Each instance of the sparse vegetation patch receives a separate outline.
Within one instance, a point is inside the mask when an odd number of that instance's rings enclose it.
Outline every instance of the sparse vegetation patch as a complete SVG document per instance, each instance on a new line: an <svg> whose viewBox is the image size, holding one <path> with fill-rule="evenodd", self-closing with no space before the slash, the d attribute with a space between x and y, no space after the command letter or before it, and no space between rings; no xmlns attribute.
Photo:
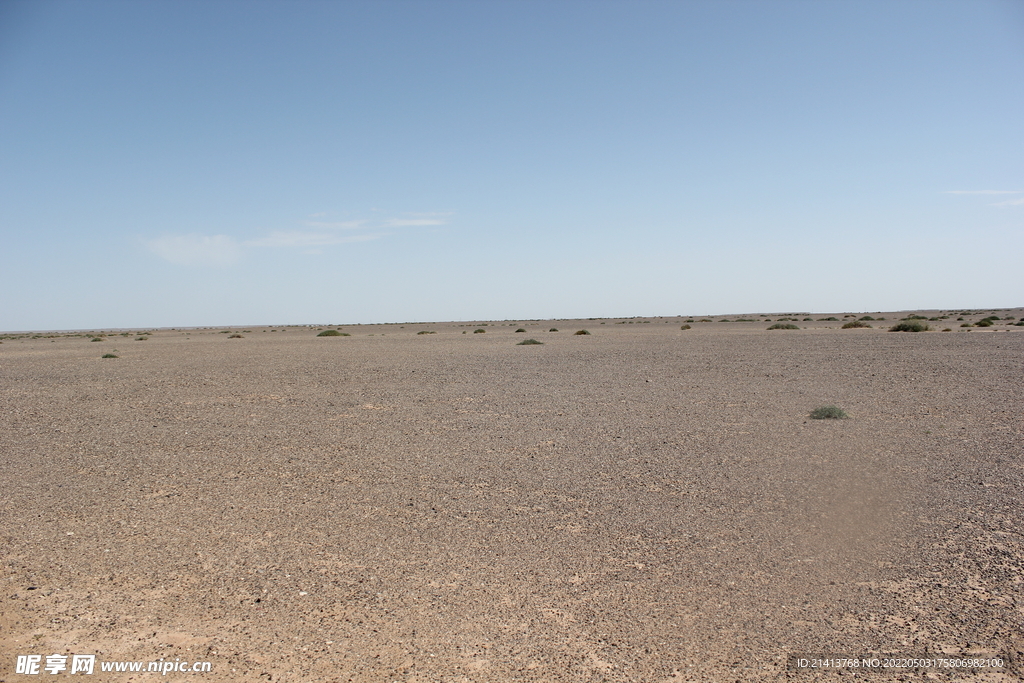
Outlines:
<svg viewBox="0 0 1024 683"><path fill-rule="evenodd" d="M902 332L915 332L928 331L930 328L927 322L923 322L920 320L904 320L891 327L889 331Z"/></svg>
<svg viewBox="0 0 1024 683"><path fill-rule="evenodd" d="M541 345L544 343L537 340L530 338L532 339L527 339L520 342L516 345Z"/></svg>
<svg viewBox="0 0 1024 683"><path fill-rule="evenodd" d="M857 320L848 322L841 326L841 329L866 328L871 328L872 326L866 323L861 320Z"/></svg>
<svg viewBox="0 0 1024 683"><path fill-rule="evenodd" d="M767 328L769 330L796 330L800 329L797 325L790 323L776 323Z"/></svg>
<svg viewBox="0 0 1024 683"><path fill-rule="evenodd" d="M575 332L574 335L589 335L592 334L588 331L584 329Z"/></svg>
<svg viewBox="0 0 1024 683"><path fill-rule="evenodd" d="M817 408L810 413L810 417L813 419L845 419L849 417L845 411L839 407L834 405L828 405Z"/></svg>

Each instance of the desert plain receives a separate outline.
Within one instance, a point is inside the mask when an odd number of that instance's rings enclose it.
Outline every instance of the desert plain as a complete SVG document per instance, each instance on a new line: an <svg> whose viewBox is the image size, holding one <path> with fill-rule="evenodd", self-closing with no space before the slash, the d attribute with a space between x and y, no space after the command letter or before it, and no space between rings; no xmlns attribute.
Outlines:
<svg viewBox="0 0 1024 683"><path fill-rule="evenodd" d="M90 653L102 661L202 661L212 670L199 673L96 672L84 679L119 681L594 682L893 680L1020 681L1024 675L1024 329L1021 308L871 313L870 329L840 328L865 314L815 313L565 320L14 333L0 336L0 560L0 681L60 680L70 672L17 674L17 656ZM1002 658L1002 668L865 672L793 669L793 655L822 658L852 656ZM930 319L931 332L889 332L889 327L912 313ZM829 404L846 410L847 419L810 419L810 411ZM795 318L796 330L767 330L780 317ZM960 327L996 315L990 327Z"/></svg>

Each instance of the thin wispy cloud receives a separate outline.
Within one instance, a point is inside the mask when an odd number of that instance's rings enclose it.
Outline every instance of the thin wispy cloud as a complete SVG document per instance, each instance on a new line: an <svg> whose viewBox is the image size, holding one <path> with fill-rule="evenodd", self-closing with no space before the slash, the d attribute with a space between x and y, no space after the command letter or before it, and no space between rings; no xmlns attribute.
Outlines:
<svg viewBox="0 0 1024 683"><path fill-rule="evenodd" d="M1016 194L1020 194L1022 191L1006 190L956 190L954 191L946 191L945 194L962 195L995 195Z"/></svg>
<svg viewBox="0 0 1024 683"><path fill-rule="evenodd" d="M333 233L294 231L276 231L265 237L244 242L245 246L260 247L315 247L335 245L347 243L369 241L384 236L380 234L346 235L340 235Z"/></svg>
<svg viewBox="0 0 1024 683"><path fill-rule="evenodd" d="M1018 198L992 204L992 206L1011 206L1024 205L1024 197L1020 197L1022 198Z"/></svg>
<svg viewBox="0 0 1024 683"><path fill-rule="evenodd" d="M362 220L357 220L355 221L333 222L309 221L305 221L306 226L325 229L343 229L347 230L360 228L366 225L368 221Z"/></svg>
<svg viewBox="0 0 1024 683"><path fill-rule="evenodd" d="M385 222L385 225L389 227L407 227L444 225L446 221L439 219L431 219L424 218L420 219L392 219Z"/></svg>
<svg viewBox="0 0 1024 683"><path fill-rule="evenodd" d="M175 265L224 267L232 265L239 260L242 250L238 242L230 236L216 235L185 234L183 235L165 235L146 242L147 248L161 258Z"/></svg>
<svg viewBox="0 0 1024 683"><path fill-rule="evenodd" d="M225 235L207 235L195 234L167 235L145 242L147 248L161 258L173 264L187 266L227 267L237 263L248 249L299 249L308 254L322 254L322 248L351 243L367 242L395 234L391 229L444 225L450 213L412 213L408 217L371 220L363 219L347 221L318 221L308 220L301 222L308 229L278 230L262 236L249 239L238 239ZM327 213L310 214L309 218L325 218Z"/></svg>

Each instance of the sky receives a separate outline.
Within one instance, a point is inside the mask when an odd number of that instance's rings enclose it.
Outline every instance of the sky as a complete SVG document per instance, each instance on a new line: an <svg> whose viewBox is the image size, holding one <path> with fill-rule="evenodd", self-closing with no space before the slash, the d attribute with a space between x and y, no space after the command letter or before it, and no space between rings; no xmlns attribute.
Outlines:
<svg viewBox="0 0 1024 683"><path fill-rule="evenodd" d="M598 317L1012 307L1024 302L1024 2L720 1L631 2L522 0L329 2L0 1L0 331Z"/></svg>

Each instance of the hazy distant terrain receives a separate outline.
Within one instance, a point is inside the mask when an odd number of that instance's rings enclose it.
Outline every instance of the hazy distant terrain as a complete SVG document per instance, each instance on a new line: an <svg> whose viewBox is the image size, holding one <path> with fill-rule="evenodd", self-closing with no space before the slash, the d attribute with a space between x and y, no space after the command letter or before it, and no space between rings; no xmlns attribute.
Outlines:
<svg viewBox="0 0 1024 683"><path fill-rule="evenodd" d="M1022 492L1024 488L1024 309L918 312L931 332L888 332L908 313L872 313L865 329L840 329L865 314L813 314L175 330L3 335L0 347L0 454L5 484L0 495L0 682L51 678L15 675L16 655L92 653L102 660L199 660L212 662L213 672L166 680L254 681L689 681L832 680L828 676L786 671L789 654L1001 655L1008 666L973 680L1014 681L1024 672ZM850 418L813 421L811 410L833 403ZM152 680L144 675L106 673L102 680ZM800 329L767 330L782 317ZM326 328L348 336L317 337Z"/></svg>

